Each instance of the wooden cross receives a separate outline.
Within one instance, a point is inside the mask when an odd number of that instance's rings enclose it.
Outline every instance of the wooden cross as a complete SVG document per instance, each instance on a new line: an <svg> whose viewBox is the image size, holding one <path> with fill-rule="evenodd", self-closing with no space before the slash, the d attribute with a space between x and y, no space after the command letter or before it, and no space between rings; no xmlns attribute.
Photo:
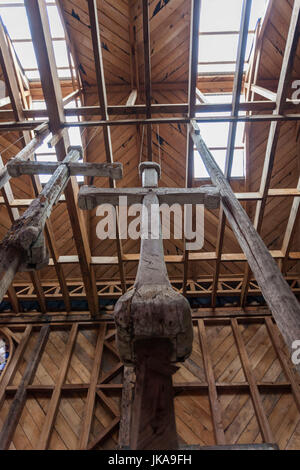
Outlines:
<svg viewBox="0 0 300 470"><path fill-rule="evenodd" d="M142 237L140 259L134 287L118 300L114 312L117 329L117 344L121 359L126 366L135 366L136 378L135 394L132 415L130 445L131 449L178 449L174 411L172 377L177 369L172 363L184 361L192 352L193 333L191 311L188 300L171 287L164 259L162 235L159 228L159 235L155 240L151 236L151 205L163 202L184 204L188 203L203 204L212 209L219 207L219 193L213 186L193 189L173 189L157 187L160 174L160 166L152 162L144 162L140 166L143 187L132 189L106 189L83 186L80 190L78 200L80 209L91 209L103 203L111 203L117 206L119 196L127 195L129 203L143 202L142 231L146 237Z"/></svg>
<svg viewBox="0 0 300 470"><path fill-rule="evenodd" d="M6 166L9 177L15 177L24 174L30 175L37 174L53 174L37 198L33 201L25 212L12 226L0 244L0 272L6 272L1 281L0 294L0 302L1 302L15 275L19 271L39 270L49 264L49 256L44 237L44 228L46 220L50 216L52 209L64 190L71 176L77 175L92 176L106 176L115 179L122 178L122 165L117 163L113 164L99 163L79 163L78 161L82 156L81 147L70 147L67 155L62 162L47 162L25 161L21 159L11 159Z"/></svg>

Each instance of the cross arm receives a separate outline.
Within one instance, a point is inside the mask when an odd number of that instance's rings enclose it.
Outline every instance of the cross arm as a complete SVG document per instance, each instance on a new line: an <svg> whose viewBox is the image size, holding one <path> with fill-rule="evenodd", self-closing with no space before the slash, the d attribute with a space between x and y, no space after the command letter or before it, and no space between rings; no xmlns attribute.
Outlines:
<svg viewBox="0 0 300 470"><path fill-rule="evenodd" d="M107 188L99 188L86 186L82 186L79 191L78 202L79 207L84 210L91 210L101 204L108 203L117 206L119 203L119 197L126 196L128 205L139 203L142 203L143 199L147 194L152 193L156 194L160 203L172 204L177 203L182 205L185 204L204 204L207 209L218 209L220 202L220 194L218 189L212 186L204 186L200 188L157 188L153 189L141 188L119 188L115 189Z"/></svg>
<svg viewBox="0 0 300 470"><path fill-rule="evenodd" d="M84 176L105 177L109 177L113 179L122 179L122 163L114 163L110 164L106 163L72 162L67 162L67 166L71 177L72 176L80 175ZM53 174L62 163L60 162L42 162L36 161L32 162L22 161L17 161L13 160L7 163L8 174L12 177L17 177L22 175L49 174Z"/></svg>

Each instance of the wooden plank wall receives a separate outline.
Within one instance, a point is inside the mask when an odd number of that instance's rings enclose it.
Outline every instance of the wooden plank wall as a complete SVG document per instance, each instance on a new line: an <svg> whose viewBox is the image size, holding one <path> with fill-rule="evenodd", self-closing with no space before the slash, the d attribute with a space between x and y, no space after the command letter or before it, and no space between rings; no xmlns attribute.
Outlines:
<svg viewBox="0 0 300 470"><path fill-rule="evenodd" d="M269 316L208 319L194 320L194 348L191 356L174 376L176 421L180 445L249 444L267 442L277 443L281 449L300 449L300 395L299 378L294 373L287 353L275 325ZM6 443L9 449L77 449L81 448L114 449L118 446L118 438L123 377L123 367L119 360L115 344L115 331L113 322L52 324L32 379L25 387L25 400L20 416L11 426L13 430L11 442ZM41 335L41 324L1 327L0 334L9 335L14 344L13 353L0 379L0 437L8 415L14 416L10 409L17 391L24 386L24 376L31 355Z"/></svg>

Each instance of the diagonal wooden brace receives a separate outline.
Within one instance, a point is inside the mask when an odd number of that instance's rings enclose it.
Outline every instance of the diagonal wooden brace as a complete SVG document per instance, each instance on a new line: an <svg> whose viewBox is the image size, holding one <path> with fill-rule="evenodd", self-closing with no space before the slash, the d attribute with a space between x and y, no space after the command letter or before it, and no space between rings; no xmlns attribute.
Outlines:
<svg viewBox="0 0 300 470"><path fill-rule="evenodd" d="M9 163L15 163L19 162L20 163L27 162L31 157L34 151L41 145L43 141L50 132L48 124L43 123L35 129L35 136L16 156L9 161ZM6 166L0 169L0 189L8 182L11 176L8 170L8 163Z"/></svg>
<svg viewBox="0 0 300 470"><path fill-rule="evenodd" d="M81 155L81 148L71 148L68 154L58 167L37 198L33 201L25 212L19 219L15 221L0 245L0 271L4 271L8 270L13 256L18 259L16 270L24 271L38 269L48 265L49 259L49 255L47 250L43 232L46 220L50 215L54 204L56 203L67 184L70 176L68 167L68 163L80 159Z"/></svg>

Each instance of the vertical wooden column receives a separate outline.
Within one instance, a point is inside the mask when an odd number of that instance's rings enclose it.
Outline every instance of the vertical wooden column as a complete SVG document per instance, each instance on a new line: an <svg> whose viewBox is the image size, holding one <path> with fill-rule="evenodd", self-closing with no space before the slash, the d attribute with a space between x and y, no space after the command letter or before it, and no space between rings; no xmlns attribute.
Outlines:
<svg viewBox="0 0 300 470"><path fill-rule="evenodd" d="M136 341L135 346L136 360L136 380L135 393L132 413L130 446L132 450L171 450L178 449L174 408L173 395L172 375L178 368L170 364L172 346L170 341L166 339L154 338L152 339Z"/></svg>

